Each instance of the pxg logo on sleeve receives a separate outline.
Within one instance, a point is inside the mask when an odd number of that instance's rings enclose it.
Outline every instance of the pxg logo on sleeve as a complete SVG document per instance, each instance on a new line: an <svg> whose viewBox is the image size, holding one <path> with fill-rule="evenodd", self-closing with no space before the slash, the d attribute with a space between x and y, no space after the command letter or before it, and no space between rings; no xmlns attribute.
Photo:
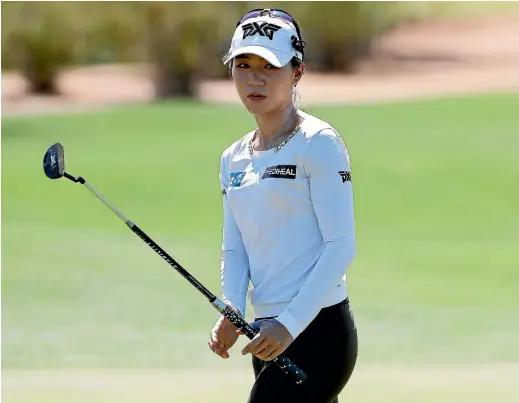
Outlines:
<svg viewBox="0 0 519 403"><path fill-rule="evenodd" d="M351 181L351 172L345 171L338 171L338 172L342 179L342 183L344 183L348 181Z"/></svg>
<svg viewBox="0 0 519 403"><path fill-rule="evenodd" d="M241 186L241 183L245 175L245 172L231 172L230 175L230 186L233 187L237 187Z"/></svg>

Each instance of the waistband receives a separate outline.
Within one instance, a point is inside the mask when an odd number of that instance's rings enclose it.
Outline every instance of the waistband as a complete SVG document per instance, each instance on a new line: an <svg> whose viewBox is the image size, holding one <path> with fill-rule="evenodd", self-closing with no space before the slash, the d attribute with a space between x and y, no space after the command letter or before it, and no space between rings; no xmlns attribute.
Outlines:
<svg viewBox="0 0 519 403"><path fill-rule="evenodd" d="M328 310L333 309L340 306L348 306L349 304L349 299L347 296L344 300L335 304L322 308L320 312L324 312ZM254 320L256 321L269 319L273 319L277 317L278 316L270 316L272 317L267 317L255 318Z"/></svg>
<svg viewBox="0 0 519 403"><path fill-rule="evenodd" d="M286 303L257 305L253 307L255 316L257 320L270 318L274 318L280 315L289 304L289 302ZM339 304L349 303L348 295L346 291L346 287L344 283L342 283L337 287L335 287L333 291L328 294L325 299L324 305L322 309L330 308Z"/></svg>

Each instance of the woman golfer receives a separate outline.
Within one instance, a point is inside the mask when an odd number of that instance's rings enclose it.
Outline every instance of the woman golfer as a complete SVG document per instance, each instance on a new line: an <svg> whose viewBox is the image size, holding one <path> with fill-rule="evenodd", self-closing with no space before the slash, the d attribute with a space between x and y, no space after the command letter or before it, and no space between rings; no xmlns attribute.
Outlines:
<svg viewBox="0 0 519 403"><path fill-rule="evenodd" d="M304 46L297 23L288 13L277 9L251 10L238 22L229 52L224 59L225 64L229 63L236 90L245 107L256 119L257 127L227 148L222 155L219 175L223 197L224 217L221 265L222 296L224 300L245 315L247 291L260 333L243 348L242 354L251 354L255 380L249 398L249 403L303 402L314 403L338 402L337 397L351 376L357 357L357 334L347 295L345 272L355 256L354 214L349 153L339 133L328 123L298 109L294 103L295 89L304 73ZM221 317L212 330L209 342L210 349L223 358L229 358L228 352L241 334L225 317ZM299 386L271 361L282 352L308 376L308 380Z"/></svg>

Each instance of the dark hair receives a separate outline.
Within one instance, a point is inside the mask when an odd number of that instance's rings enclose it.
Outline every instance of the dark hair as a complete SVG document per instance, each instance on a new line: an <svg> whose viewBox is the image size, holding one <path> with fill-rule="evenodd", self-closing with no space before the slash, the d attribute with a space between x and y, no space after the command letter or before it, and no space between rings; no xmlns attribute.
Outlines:
<svg viewBox="0 0 519 403"><path fill-rule="evenodd" d="M294 69L299 67L301 65L301 61L296 57L293 57L291 60L291 64Z"/></svg>

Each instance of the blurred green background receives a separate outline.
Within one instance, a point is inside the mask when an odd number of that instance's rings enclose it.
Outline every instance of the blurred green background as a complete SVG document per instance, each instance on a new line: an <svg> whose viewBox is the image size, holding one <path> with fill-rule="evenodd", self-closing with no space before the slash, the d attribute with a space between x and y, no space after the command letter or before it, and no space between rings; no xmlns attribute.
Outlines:
<svg viewBox="0 0 519 403"><path fill-rule="evenodd" d="M219 258L222 220L218 176L220 153L255 123L241 106L209 104L196 99L176 99L177 95L191 95L188 83L200 77L226 76L218 64L237 19L247 9L275 3L34 3L2 2L2 68L24 72L32 90L41 94L55 92L54 82L63 66L108 63L152 62L157 67L155 103L82 113L2 118L2 397L5 402L92 402L183 401L244 402L252 381L250 359L238 353L246 340L241 340L225 361L208 350L207 337L218 315L199 293L167 265L84 187L63 181L49 181L42 172L42 158L47 147L59 140L65 147L67 172L82 176L215 293L219 294ZM314 106L309 111L330 122L342 133L352 154L359 254L348 272L349 291L359 330L360 344L358 367L340 401L387 402L515 402L519 397L515 383L519 376L519 213L519 164L519 93L498 93L365 105ZM441 15L457 18L518 9L506 3L339 3L314 3L274 4L293 12L308 31L306 37L322 51L309 61L316 71L349 73L360 39L367 41L402 21L426 19ZM330 21L330 31L318 37L309 16L320 11L320 21ZM353 19L348 31L331 22L341 16ZM335 62L323 53L338 55L337 46L344 52Z"/></svg>

